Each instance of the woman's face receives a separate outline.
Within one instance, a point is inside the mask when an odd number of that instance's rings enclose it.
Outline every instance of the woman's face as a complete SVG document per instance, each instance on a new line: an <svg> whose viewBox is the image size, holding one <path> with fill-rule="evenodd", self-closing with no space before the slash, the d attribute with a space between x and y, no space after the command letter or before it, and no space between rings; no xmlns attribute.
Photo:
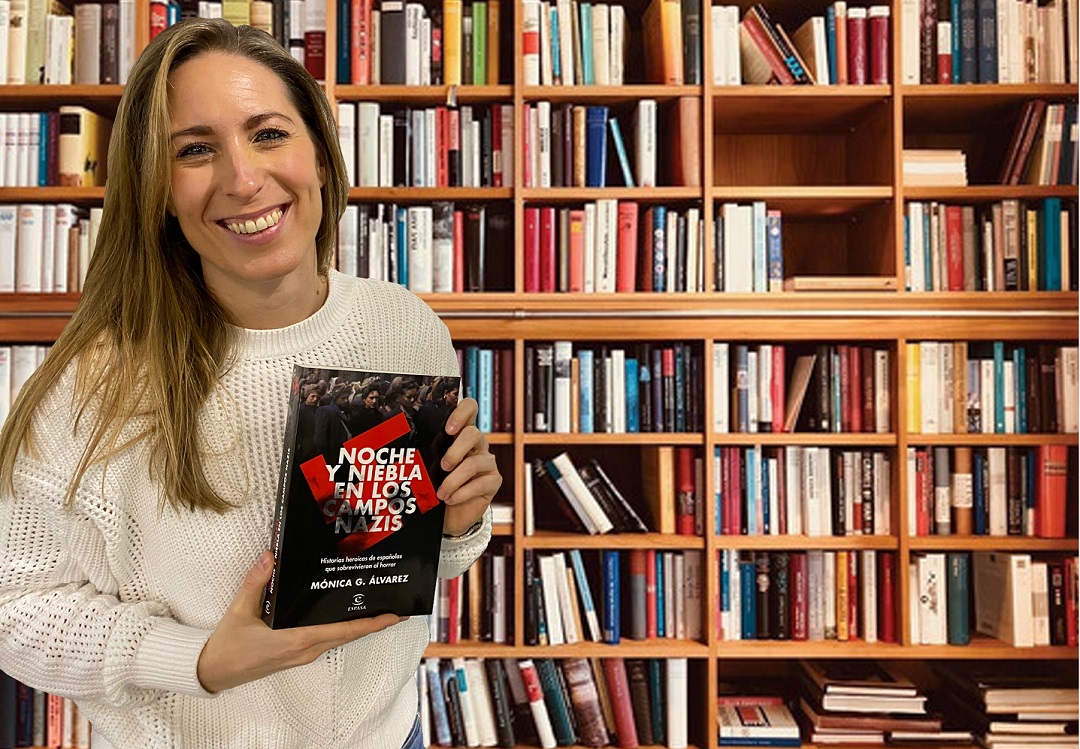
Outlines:
<svg viewBox="0 0 1080 749"><path fill-rule="evenodd" d="M170 211L174 212L189 243L201 258L206 286L221 298L239 289L272 291L283 279L313 277L317 265L315 239L322 217L321 187L325 184L325 172L318 159L314 142L276 73L244 57L211 51L186 61L170 74L169 107L172 158Z"/></svg>
<svg viewBox="0 0 1080 749"><path fill-rule="evenodd" d="M368 395L364 397L363 401L365 406L372 409L376 407L378 401L379 395L377 391L371 391Z"/></svg>

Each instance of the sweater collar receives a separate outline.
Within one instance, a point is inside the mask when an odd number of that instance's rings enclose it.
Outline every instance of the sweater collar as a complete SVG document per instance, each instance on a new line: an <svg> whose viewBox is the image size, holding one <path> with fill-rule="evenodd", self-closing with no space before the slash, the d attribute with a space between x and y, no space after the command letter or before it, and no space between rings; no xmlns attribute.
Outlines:
<svg viewBox="0 0 1080 749"><path fill-rule="evenodd" d="M282 328L263 330L235 328L238 359L243 360L271 359L298 354L328 339L340 326L351 306L352 287L343 274L331 268L328 273L328 296L322 306L313 314L300 322Z"/></svg>

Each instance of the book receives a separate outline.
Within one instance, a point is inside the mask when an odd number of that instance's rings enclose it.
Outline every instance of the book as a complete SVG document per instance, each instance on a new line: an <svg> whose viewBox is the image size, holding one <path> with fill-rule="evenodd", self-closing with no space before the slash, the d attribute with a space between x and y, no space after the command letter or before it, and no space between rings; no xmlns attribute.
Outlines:
<svg viewBox="0 0 1080 749"><path fill-rule="evenodd" d="M761 746L788 747L801 747L798 724L780 697L736 697L722 696L717 698L718 742L720 746L745 746L749 744Z"/></svg>
<svg viewBox="0 0 1080 749"><path fill-rule="evenodd" d="M918 695L918 691L914 683L906 676L887 663L859 661L819 661L801 660L799 663L804 675L821 693L843 695L867 695L901 697L914 697Z"/></svg>
<svg viewBox="0 0 1080 749"><path fill-rule="evenodd" d="M856 291L897 291L897 284L895 276L833 276L818 275L814 276L794 276L783 279L783 290L795 292L805 291L851 292Z"/></svg>
<svg viewBox="0 0 1080 749"><path fill-rule="evenodd" d="M400 406L390 412L353 406L352 395L365 383L383 381L393 388L421 387L434 381L431 375L391 374L357 370L316 368L297 365L293 371L291 397L279 477L279 490L271 543L276 565L264 601L263 620L273 628L296 627L392 613L402 616L429 614L432 610L445 506L435 494L445 474L438 463L452 439L441 430L451 410L444 408L440 418L422 419ZM301 401L305 384L327 380L333 402L318 408Z"/></svg>

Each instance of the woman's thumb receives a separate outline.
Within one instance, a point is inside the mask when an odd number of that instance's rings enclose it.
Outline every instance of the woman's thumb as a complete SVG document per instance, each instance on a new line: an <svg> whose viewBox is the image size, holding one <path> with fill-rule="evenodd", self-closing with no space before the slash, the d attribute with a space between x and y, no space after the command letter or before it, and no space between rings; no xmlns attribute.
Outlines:
<svg viewBox="0 0 1080 749"><path fill-rule="evenodd" d="M261 610L264 594L264 590L270 579L273 570L274 562L273 556L270 551L264 551L247 573L236 596L235 602L241 609L246 611L255 610L256 615L261 615Z"/></svg>

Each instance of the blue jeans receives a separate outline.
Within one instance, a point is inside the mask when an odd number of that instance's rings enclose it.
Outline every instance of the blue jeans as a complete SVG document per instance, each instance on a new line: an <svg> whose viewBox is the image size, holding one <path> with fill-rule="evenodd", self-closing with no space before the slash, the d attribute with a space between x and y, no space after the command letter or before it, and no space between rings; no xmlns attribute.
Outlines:
<svg viewBox="0 0 1080 749"><path fill-rule="evenodd" d="M425 749L423 734L420 723L419 716L415 720L412 728L401 749Z"/></svg>

